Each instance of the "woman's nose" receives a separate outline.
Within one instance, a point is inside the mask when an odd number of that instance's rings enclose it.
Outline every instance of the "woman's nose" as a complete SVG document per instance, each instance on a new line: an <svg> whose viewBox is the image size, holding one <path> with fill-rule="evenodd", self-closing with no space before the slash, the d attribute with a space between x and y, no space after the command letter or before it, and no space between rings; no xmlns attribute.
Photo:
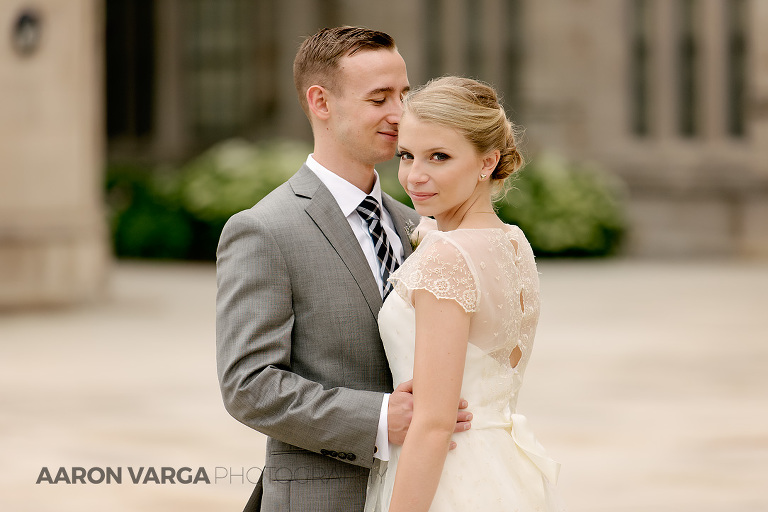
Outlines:
<svg viewBox="0 0 768 512"><path fill-rule="evenodd" d="M428 176L421 170L421 166L415 162L411 166L410 171L408 175L408 182L415 184L422 184L428 180Z"/></svg>

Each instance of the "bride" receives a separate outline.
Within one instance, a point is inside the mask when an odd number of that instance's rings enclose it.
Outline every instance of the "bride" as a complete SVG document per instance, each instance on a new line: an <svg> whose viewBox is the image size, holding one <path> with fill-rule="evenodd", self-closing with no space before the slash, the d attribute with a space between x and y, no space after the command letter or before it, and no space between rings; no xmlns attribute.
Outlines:
<svg viewBox="0 0 768 512"><path fill-rule="evenodd" d="M505 179L521 167L524 160L517 149L515 132L491 87L470 79L445 76L406 96L399 132L399 180L411 198L418 213L435 219L437 229L426 233L413 255L389 278L395 287L380 311L379 324L395 386L413 379L414 411L403 447L392 446L387 469L372 473L365 510L400 511L552 511L564 509L554 487L559 468L534 437L525 417L516 412L517 397L532 348L539 312L539 284L533 253L520 228L502 223L493 210L493 199L503 193ZM456 449L450 450L456 419L456 404L461 397L468 401L473 414L472 428L455 435Z"/></svg>

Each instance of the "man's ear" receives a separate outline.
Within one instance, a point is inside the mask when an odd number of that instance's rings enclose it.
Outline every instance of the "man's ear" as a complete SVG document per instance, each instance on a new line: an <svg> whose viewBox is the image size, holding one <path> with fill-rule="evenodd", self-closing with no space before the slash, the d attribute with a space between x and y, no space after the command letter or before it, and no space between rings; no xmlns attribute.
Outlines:
<svg viewBox="0 0 768 512"><path fill-rule="evenodd" d="M309 87L306 94L307 101L310 112L316 117L322 120L327 120L330 113L328 102L329 98L328 91L323 87L318 85L314 85Z"/></svg>

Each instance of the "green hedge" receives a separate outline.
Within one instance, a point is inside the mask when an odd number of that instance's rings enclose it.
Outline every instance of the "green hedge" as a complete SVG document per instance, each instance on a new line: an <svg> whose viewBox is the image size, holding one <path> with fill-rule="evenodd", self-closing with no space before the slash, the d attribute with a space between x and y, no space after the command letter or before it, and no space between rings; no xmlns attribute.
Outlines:
<svg viewBox="0 0 768 512"><path fill-rule="evenodd" d="M537 256L602 256L614 254L619 250L627 228L624 207L624 187L619 180L596 167L583 164L571 163L551 155L535 156L513 181L513 188L498 205L498 211L501 218L509 223L518 225L525 233Z"/></svg>
<svg viewBox="0 0 768 512"><path fill-rule="evenodd" d="M191 258L192 247L200 245L201 231L205 228L199 225L197 221L180 207L176 192L176 171L156 169L136 164L112 163L107 167L106 195L109 211L114 253L121 257L156 258Z"/></svg>
<svg viewBox="0 0 768 512"><path fill-rule="evenodd" d="M225 141L214 146L191 161L177 168L144 166L135 164L113 163L108 166L106 187L114 251L118 257L155 258L190 260L213 260L220 233L226 221L232 214L250 207L275 187L288 179L303 163L312 147L307 144L290 141L273 141L255 144L238 139Z"/></svg>
<svg viewBox="0 0 768 512"><path fill-rule="evenodd" d="M192 260L214 260L219 235L227 219L236 212L249 208L274 188L288 179L302 164L311 150L311 145L293 141L271 141L253 144L242 140L230 140L218 144L186 164L176 168L113 163L108 166L106 187L115 254L120 257L157 258ZM592 256L613 254L619 246L625 227L621 203L621 186L615 179L595 168L569 164L562 160L547 156L533 159L514 182L514 187L498 205L499 214L507 222L519 225L526 233L538 256ZM396 178L397 161L393 160L379 166L383 189L405 203L411 204Z"/></svg>

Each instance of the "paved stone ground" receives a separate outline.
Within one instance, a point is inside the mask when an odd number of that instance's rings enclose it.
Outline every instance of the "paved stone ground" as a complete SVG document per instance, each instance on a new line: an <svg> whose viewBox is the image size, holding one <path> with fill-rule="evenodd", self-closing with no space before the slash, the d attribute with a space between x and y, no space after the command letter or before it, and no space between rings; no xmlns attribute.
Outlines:
<svg viewBox="0 0 768 512"><path fill-rule="evenodd" d="M768 511L768 351L768 264L715 262L555 262L541 261L543 310L536 347L519 404L550 453L563 464L559 486L573 512ZM213 265L117 263L106 301L84 308L31 312L0 312L0 510L17 512L230 511L240 511L252 487L240 474L263 463L264 438L229 417L220 402L214 364L214 313L215 273ZM54 478L59 467L122 468L122 484L34 484L44 466ZM133 484L127 469L173 467L203 469L211 484Z"/></svg>

